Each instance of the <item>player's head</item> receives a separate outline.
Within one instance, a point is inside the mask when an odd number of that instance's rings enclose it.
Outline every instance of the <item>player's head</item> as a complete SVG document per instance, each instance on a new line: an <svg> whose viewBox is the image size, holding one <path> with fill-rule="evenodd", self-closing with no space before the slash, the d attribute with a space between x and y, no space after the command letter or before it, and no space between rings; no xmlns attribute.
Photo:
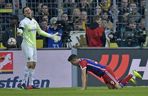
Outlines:
<svg viewBox="0 0 148 96"><path fill-rule="evenodd" d="M23 8L23 13L25 17L33 18L32 17L32 12L31 8L26 6L26 7Z"/></svg>
<svg viewBox="0 0 148 96"><path fill-rule="evenodd" d="M68 57L68 61L72 63L70 64L77 65L79 62L79 57L77 55L73 54Z"/></svg>

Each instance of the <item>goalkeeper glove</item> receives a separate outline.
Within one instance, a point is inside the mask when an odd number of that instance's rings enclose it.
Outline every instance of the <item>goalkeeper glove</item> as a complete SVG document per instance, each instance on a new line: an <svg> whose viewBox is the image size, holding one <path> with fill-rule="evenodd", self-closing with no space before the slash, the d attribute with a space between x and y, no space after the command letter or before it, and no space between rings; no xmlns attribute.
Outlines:
<svg viewBox="0 0 148 96"><path fill-rule="evenodd" d="M17 28L17 35L22 35L23 31L22 29Z"/></svg>
<svg viewBox="0 0 148 96"><path fill-rule="evenodd" d="M56 33L52 35L50 33L48 37L54 40L54 42L57 42L61 40L61 37L57 35L59 34L57 33Z"/></svg>

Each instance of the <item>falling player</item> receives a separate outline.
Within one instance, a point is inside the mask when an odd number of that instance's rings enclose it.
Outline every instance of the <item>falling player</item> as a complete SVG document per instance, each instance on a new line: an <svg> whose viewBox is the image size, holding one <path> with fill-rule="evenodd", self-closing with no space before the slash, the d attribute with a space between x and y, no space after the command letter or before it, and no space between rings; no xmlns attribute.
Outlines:
<svg viewBox="0 0 148 96"><path fill-rule="evenodd" d="M130 74L123 79L119 81L120 80L117 80L111 68L107 66L104 66L100 64L96 61L90 59L84 58L80 58L76 55L72 54L73 55L69 56L68 61L72 64L80 67L82 71L81 70L82 74L82 88L84 91L87 87L87 72L89 71L96 75L96 76L101 77L102 77L105 83L109 89L116 89L121 88L127 85L130 80L134 83L135 83L134 79L133 78L132 79L133 75L139 78L141 78L141 76L138 72L134 70L133 73L135 74Z"/></svg>

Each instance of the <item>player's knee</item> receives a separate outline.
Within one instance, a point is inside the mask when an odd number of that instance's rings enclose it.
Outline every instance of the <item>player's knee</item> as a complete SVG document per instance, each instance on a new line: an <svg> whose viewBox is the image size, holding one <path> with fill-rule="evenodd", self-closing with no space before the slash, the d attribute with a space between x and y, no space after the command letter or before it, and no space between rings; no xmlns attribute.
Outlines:
<svg viewBox="0 0 148 96"><path fill-rule="evenodd" d="M35 69L35 65L32 65L32 69Z"/></svg>
<svg viewBox="0 0 148 96"><path fill-rule="evenodd" d="M27 66L29 69L34 69L35 67L33 63L34 62L29 62L28 61Z"/></svg>

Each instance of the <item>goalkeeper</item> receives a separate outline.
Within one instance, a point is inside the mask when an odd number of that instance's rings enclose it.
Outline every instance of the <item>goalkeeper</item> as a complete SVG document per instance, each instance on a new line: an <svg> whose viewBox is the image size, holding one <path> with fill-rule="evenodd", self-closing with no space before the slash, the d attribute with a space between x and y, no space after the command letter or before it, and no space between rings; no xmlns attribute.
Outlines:
<svg viewBox="0 0 148 96"><path fill-rule="evenodd" d="M33 85L33 77L34 71L36 64L37 60L37 56L36 41L36 33L40 34L41 35L52 39L56 42L58 42L61 38L57 35L59 34L49 34L45 32L40 28L38 23L37 22L32 16L32 12L31 8L27 7L24 7L23 10L23 14L25 18L22 20L21 21L19 25L19 28L17 28L17 34L22 36L23 38L22 45L21 43L22 50L24 54L27 64L25 67L24 74L22 75L24 75L22 80L23 81L19 83L18 86L20 88L26 89L28 88L30 89L35 88L37 87ZM26 84L28 84L27 82L29 79L29 85Z"/></svg>

